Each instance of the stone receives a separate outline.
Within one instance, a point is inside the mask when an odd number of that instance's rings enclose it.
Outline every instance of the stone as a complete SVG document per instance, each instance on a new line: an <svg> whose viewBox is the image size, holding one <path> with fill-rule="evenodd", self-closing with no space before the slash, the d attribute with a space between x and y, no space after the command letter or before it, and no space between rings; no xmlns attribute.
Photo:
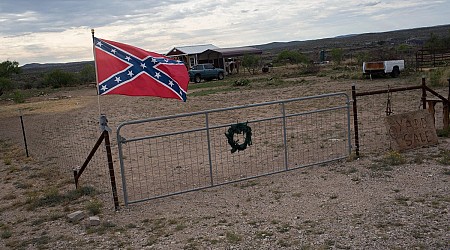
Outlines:
<svg viewBox="0 0 450 250"><path fill-rule="evenodd" d="M92 226L96 226L100 225L100 218L97 216L93 216L89 217L89 225Z"/></svg>
<svg viewBox="0 0 450 250"><path fill-rule="evenodd" d="M79 221L85 217L83 216L85 216L83 211L77 211L75 212L74 212L68 215L68 218L70 222L75 222Z"/></svg>

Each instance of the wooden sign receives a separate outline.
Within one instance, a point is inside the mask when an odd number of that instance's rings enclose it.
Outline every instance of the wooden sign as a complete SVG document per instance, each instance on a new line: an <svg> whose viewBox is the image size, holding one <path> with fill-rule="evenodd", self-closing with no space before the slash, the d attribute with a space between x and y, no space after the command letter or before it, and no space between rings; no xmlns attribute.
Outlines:
<svg viewBox="0 0 450 250"><path fill-rule="evenodd" d="M426 110L420 110L397 115L387 116L385 120L388 134L393 144L393 148L400 151L429 145L434 145L438 143L436 132L432 115Z"/></svg>

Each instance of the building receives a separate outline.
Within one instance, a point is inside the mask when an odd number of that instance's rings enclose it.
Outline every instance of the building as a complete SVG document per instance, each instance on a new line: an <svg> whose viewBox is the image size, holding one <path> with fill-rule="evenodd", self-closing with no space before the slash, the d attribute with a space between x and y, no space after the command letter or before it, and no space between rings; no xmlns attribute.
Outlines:
<svg viewBox="0 0 450 250"><path fill-rule="evenodd" d="M228 74L235 73L239 73L242 57L249 54L258 55L262 55L262 50L252 47L248 47L220 48L214 45L210 44L203 45L197 45L191 46L175 47L166 54L166 56L177 59L183 61L188 68L201 63L212 63L216 67L223 68Z"/></svg>
<svg viewBox="0 0 450 250"><path fill-rule="evenodd" d="M209 49L217 49L219 48L211 44L206 44L204 45L197 45L189 46L175 47L166 54L166 56L173 58L175 58L184 62L187 67L190 68L195 65L199 64L199 55L203 52Z"/></svg>

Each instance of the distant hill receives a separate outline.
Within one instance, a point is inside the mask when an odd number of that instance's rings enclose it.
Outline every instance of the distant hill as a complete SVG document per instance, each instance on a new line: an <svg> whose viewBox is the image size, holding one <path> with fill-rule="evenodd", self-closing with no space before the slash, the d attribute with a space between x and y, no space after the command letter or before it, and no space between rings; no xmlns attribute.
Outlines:
<svg viewBox="0 0 450 250"><path fill-rule="evenodd" d="M438 36L446 36L450 35L450 25L445 25L399 30L385 32L375 33L353 34L343 35L331 38L327 38L314 40L299 41L281 42L274 42L266 44L252 46L272 54L287 49L296 49L307 52L309 51L324 50L329 50L335 48L350 48L354 50L367 48L377 44L386 43L393 45L408 43L413 40L415 45L421 45L425 41L429 39L432 33Z"/></svg>
<svg viewBox="0 0 450 250"><path fill-rule="evenodd" d="M24 73L42 72L49 71L54 69L58 69L63 70L70 72L79 72L84 66L89 64L94 65L94 61L82 61L84 62L80 62L58 63L43 63L45 64L38 63L34 63L23 65L21 68Z"/></svg>

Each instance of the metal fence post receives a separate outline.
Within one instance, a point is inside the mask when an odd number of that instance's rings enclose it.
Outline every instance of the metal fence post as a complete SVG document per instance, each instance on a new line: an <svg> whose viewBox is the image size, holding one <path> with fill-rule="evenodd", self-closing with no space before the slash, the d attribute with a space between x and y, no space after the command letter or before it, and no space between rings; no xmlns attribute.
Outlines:
<svg viewBox="0 0 450 250"><path fill-rule="evenodd" d="M103 131L104 138L105 142L105 146L107 154L108 165L109 169L110 179L113 195L115 210L117 211L119 208L119 204L117 192L113 162L112 157L110 141L109 137L109 133L111 130L107 125L107 120L105 115L101 115L100 118L100 126Z"/></svg>
<svg viewBox="0 0 450 250"><path fill-rule="evenodd" d="M27 158L28 157L29 157L28 149L27 144L26 136L24 126L23 120L23 116L21 114L20 116L21 126L23 135L25 148Z"/></svg>
<svg viewBox="0 0 450 250"><path fill-rule="evenodd" d="M357 110L356 91L356 87L354 83L352 86L352 91L353 109L354 124L355 136L355 148L356 156L359 157L359 147L360 149L359 142L359 138L358 123Z"/></svg>
<svg viewBox="0 0 450 250"><path fill-rule="evenodd" d="M283 132L284 150L285 154L284 152L285 169L288 170L288 153L287 136L286 121L286 117L285 104L286 103L282 102L282 106L283 124Z"/></svg>
<svg viewBox="0 0 450 250"><path fill-rule="evenodd" d="M208 157L210 169L210 182L211 186L215 186L214 185L213 175L212 162L211 148L210 137L209 120L208 113L205 113L205 124L207 135L208 154Z"/></svg>
<svg viewBox="0 0 450 250"><path fill-rule="evenodd" d="M444 103L444 116L443 120L444 124L444 129L449 129L449 122L450 124L449 118L450 100L450 78L446 80L448 80L448 92L447 101L448 102Z"/></svg>

